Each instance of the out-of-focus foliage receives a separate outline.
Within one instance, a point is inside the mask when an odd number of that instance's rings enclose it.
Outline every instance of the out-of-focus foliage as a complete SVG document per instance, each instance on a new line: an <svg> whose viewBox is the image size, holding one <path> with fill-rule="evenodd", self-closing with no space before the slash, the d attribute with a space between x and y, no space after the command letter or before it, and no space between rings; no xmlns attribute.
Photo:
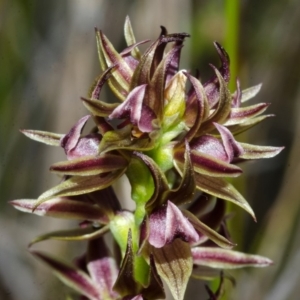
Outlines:
<svg viewBox="0 0 300 300"><path fill-rule="evenodd" d="M212 50L214 40L224 44L228 25L232 20L226 19L224 1L194 0L137 1L97 0L42 1L32 0L1 0L0 5L0 199L1 208L0 217L1 232L0 247L0 298L18 300L65 299L68 292L50 273L27 254L26 242L45 231L41 226L46 226L48 231L60 227L56 220L49 219L47 223L31 216L22 215L5 204L9 200L19 198L25 194L33 197L52 186L47 168L55 161L61 160L60 152L29 141L18 132L18 128L35 128L57 132L65 132L74 121L86 113L80 102L80 97L88 94L86 89L100 70L96 54L93 26L103 29L116 47L121 49L124 44L120 30L126 15L130 16L138 41L148 37L154 39L159 34L159 25L164 25L172 32L190 32L194 38L186 43L182 65L199 66L200 70L208 70L200 76L207 79L211 72L210 68L202 63L208 61L215 63L218 59ZM244 214L235 233L239 240L239 250L258 253L271 258L277 263L269 269L233 273L237 280L237 285L230 299L251 299L294 300L299 294L299 237L300 225L298 221L300 209L298 160L300 127L297 117L300 112L299 68L297 64L300 47L300 38L298 31L300 24L300 9L296 0L284 1L272 1L246 0L239 3L238 72L243 88L263 82L263 87L256 101L272 102L270 111L276 114L276 119L271 119L251 131L251 140L257 144L285 145L286 149L278 158L268 161L255 162L244 171L248 177L245 182L247 197L259 218L256 225L249 216ZM67 250L58 242L53 242L52 246L56 253L65 254ZM193 281L185 299L193 299ZM75 242L72 252L79 253ZM59 284L59 295L54 289ZM53 175L53 181L59 181Z"/></svg>

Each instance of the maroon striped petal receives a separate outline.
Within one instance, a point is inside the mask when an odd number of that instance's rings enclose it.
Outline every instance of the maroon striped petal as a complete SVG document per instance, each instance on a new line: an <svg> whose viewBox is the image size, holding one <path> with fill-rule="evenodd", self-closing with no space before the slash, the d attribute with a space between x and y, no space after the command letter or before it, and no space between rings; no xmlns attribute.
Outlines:
<svg viewBox="0 0 300 300"><path fill-rule="evenodd" d="M108 103L95 99L91 99L81 98L82 101L85 106L93 115L103 117L108 117L119 104L117 103L112 104Z"/></svg>
<svg viewBox="0 0 300 300"><path fill-rule="evenodd" d="M218 101L218 105L214 112L213 112L201 126L200 130L202 134L203 134L210 131L214 129L214 127L213 122L220 123L224 123L230 113L231 109L232 96L231 95L227 87L226 81L224 79L221 75L219 71L214 67L213 67L219 82Z"/></svg>
<svg viewBox="0 0 300 300"><path fill-rule="evenodd" d="M236 135L245 131L258 124L264 120L270 117L274 117L273 113L268 115L258 116L247 120L242 123L230 126L227 126L230 131L231 131L233 135Z"/></svg>
<svg viewBox="0 0 300 300"><path fill-rule="evenodd" d="M281 152L284 148L285 147L279 147L263 146L253 145L244 143L240 143L241 147L243 148L244 152L243 154L239 156L239 158L246 159L254 159L271 158L275 156Z"/></svg>
<svg viewBox="0 0 300 300"><path fill-rule="evenodd" d="M91 86L89 94L88 94L90 98L97 100L101 99L100 98L100 94L103 86L111 76L111 74L112 70L116 68L116 65L112 65L112 66L108 68L97 78L96 79L92 86Z"/></svg>
<svg viewBox="0 0 300 300"><path fill-rule="evenodd" d="M254 213L252 209L248 203L240 193L229 183L225 179L213 177L195 173L196 186L200 190L206 193L225 200L232 202L237 205L241 207L245 210L252 216L256 221Z"/></svg>
<svg viewBox="0 0 300 300"><path fill-rule="evenodd" d="M225 249L208 247L197 247L192 249L192 255L194 264L203 266L207 266L212 268L225 269L232 269L246 267L265 267L271 265L272 261L268 258L256 255L245 254L245 253Z"/></svg>
<svg viewBox="0 0 300 300"><path fill-rule="evenodd" d="M223 125L225 126L229 126L239 124L244 122L251 118L255 117L261 114L267 109L270 104L268 103L261 103L250 106L239 108L232 108L229 116L228 119Z"/></svg>
<svg viewBox="0 0 300 300"><path fill-rule="evenodd" d="M60 146L60 142L61 138L65 135L61 134L58 134L50 132L41 131L37 130L20 130L20 132L24 134L26 136L31 139L48 145L55 146Z"/></svg>
<svg viewBox="0 0 300 300"><path fill-rule="evenodd" d="M99 57L102 70L106 70L108 68L112 66L117 66L117 69L112 72L112 76L108 79L108 83L111 89L120 100L125 100L126 97L129 91L129 86L131 79L132 75L132 71L120 54L115 50L113 46L104 34L100 31L96 30L96 35L98 50Z"/></svg>
<svg viewBox="0 0 300 300"><path fill-rule="evenodd" d="M211 108L215 106L219 100L220 95L221 91L219 91L220 83L218 76L214 75L209 81L204 84L205 91L207 95L209 103L209 104ZM228 54L227 54L225 50L219 43L215 42L214 45L219 55L222 64L218 71L218 72L224 79L224 83L228 83L230 78L229 63L230 63Z"/></svg>
<svg viewBox="0 0 300 300"><path fill-rule="evenodd" d="M50 167L50 171L60 174L67 175L75 175L84 176L97 175L102 173L111 172L119 169L126 168L128 163L126 159L119 155L109 154L106 154L98 156L86 156L68 161L59 162L54 164Z"/></svg>
<svg viewBox="0 0 300 300"><path fill-rule="evenodd" d="M101 294L101 292L97 285L88 277L86 273L72 266L53 257L43 253L35 251L30 252L36 257L41 260L46 264L53 270L55 275L64 283L76 291L80 294L85 296L92 300L100 300L104 299Z"/></svg>
<svg viewBox="0 0 300 300"><path fill-rule="evenodd" d="M108 222L108 219L106 215L105 211L94 205L89 204L81 201L71 200L67 198L56 198L47 201L38 205L39 201L30 199L26 199L14 200L10 202L15 208L21 211L29 213L33 213L42 216L46 216L58 218L62 218L80 220L86 220L97 221L104 224Z"/></svg>
<svg viewBox="0 0 300 300"><path fill-rule="evenodd" d="M186 138L189 141L197 134L201 125L202 121L208 117L209 111L208 100L203 87L198 79L194 77L187 73L185 73L192 85L192 89L194 92L194 98L188 100L185 118L188 126L191 125L191 127L186 136Z"/></svg>
<svg viewBox="0 0 300 300"><path fill-rule="evenodd" d="M191 150L191 158L192 162L195 172L206 175L210 176L219 177L235 177L239 176L242 172L240 168L232 164L227 163L212 156L195 150ZM182 150L176 150L174 153L174 157L178 162L183 163L184 159L183 152Z"/></svg>
<svg viewBox="0 0 300 300"><path fill-rule="evenodd" d="M158 273L167 284L175 300L183 300L188 281L192 272L193 264L190 247L188 243L184 242L180 239L175 239L173 242L159 249L152 247L152 251L154 258L155 263Z"/></svg>
<svg viewBox="0 0 300 300"><path fill-rule="evenodd" d="M43 193L38 199L36 203L36 208L42 203L52 198L61 197L73 196L77 195L86 194L94 191L103 189L109 186L122 175L126 171L124 169L106 174L103 174L91 176L75 176L70 178L56 186Z"/></svg>
<svg viewBox="0 0 300 300"><path fill-rule="evenodd" d="M37 237L33 240L30 242L29 246L30 248L33 244L46 240L53 240L70 241L74 241L91 240L101 236L106 233L109 229L108 225L104 226L99 229L92 227L83 228L79 228L68 230L64 230L51 232Z"/></svg>

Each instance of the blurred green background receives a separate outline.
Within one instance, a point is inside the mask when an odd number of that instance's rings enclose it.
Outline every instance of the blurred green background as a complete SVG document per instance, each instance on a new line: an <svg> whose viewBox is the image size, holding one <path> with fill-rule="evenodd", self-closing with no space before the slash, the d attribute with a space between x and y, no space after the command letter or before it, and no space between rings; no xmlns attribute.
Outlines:
<svg viewBox="0 0 300 300"><path fill-rule="evenodd" d="M35 198L59 180L48 172L49 165L64 158L62 150L41 145L27 139L18 132L20 128L36 129L65 133L77 119L87 113L80 101L80 96L85 96L92 81L100 72L96 51L94 27L102 29L118 50L124 48L123 27L125 16L129 15L138 40L156 38L160 32L159 25L165 25L170 32L188 32L192 37L186 41L182 55L181 68L194 70L198 67L204 80L212 74L209 63L218 64L218 58L212 43L216 40L225 46L231 57L233 77L239 76L243 88L263 82L262 90L252 103L272 102L268 112L276 114L276 118L271 118L239 138L255 144L285 146L284 152L274 159L245 164L243 178L235 181L256 212L258 222L254 223L247 214L234 207L235 217L231 225L234 240L239 242L237 249L270 257L275 261L275 265L266 269L246 270L233 273L237 280L237 285L225 299L299 300L300 283L300 200L300 170L298 161L300 146L300 61L300 6L297 0L262 1L258 0L184 0L135 0L52 0L0 0L0 226L0 299L21 300L65 299L68 291L42 264L34 260L27 251L27 244L36 235L68 225L62 221L23 214L14 210L7 204L8 200L24 198ZM73 243L46 242L38 247L59 255L80 253L81 244ZM193 279L185 299L207 299L206 295L197 294Z"/></svg>

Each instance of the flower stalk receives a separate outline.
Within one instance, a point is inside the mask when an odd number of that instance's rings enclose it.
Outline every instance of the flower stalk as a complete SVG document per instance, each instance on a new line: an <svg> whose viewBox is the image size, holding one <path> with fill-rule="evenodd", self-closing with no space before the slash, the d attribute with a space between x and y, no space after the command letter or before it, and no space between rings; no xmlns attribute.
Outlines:
<svg viewBox="0 0 300 300"><path fill-rule="evenodd" d="M38 215L80 220L78 228L53 232L42 235L33 240L30 245L49 239L72 241L76 240L89 241L86 253L72 266L47 254L32 250L32 254L48 265L62 281L82 295L93 300L112 299L161 299L165 297L162 281L167 284L175 300L183 299L189 278L195 276L200 279L207 279L212 269L216 277L222 270L249 266L262 267L272 264L271 260L257 255L244 254L231 249L235 246L226 229L226 203L230 202L242 208L255 219L255 215L249 204L226 178L241 176L242 170L240 166L246 160L270 158L278 154L283 147L258 146L237 142L236 135L259 123L272 115L262 115L269 104L263 103L246 106L243 104L258 93L260 85L242 91L238 81L235 93L231 94L228 88L230 76L230 61L226 52L219 43L214 44L221 61L220 68L211 65L214 75L204 84L189 71L178 69L184 40L190 36L185 33L169 34L163 26L158 39L151 44L142 55L138 46L150 41L136 42L129 18L125 20L125 37L128 47L119 53L101 31L96 30L97 46L102 73L94 82L87 98L80 98L90 114L78 120L66 135L34 130L21 130L27 137L49 145L62 147L66 155L66 160L52 165L49 171L63 176L62 182L44 193L34 200L28 199L15 200L10 203L17 209ZM115 195L112 184L122 176L128 177L131 190L131 197L137 207L133 212L122 208L122 200ZM108 85L116 98L116 103L107 103L101 99L101 91L104 84ZM116 250L115 256L107 247L103 236L108 234L112 235ZM207 289L211 299L220 299L223 289L221 285L215 293ZM84 133L85 124L91 120L96 124L90 133Z"/></svg>

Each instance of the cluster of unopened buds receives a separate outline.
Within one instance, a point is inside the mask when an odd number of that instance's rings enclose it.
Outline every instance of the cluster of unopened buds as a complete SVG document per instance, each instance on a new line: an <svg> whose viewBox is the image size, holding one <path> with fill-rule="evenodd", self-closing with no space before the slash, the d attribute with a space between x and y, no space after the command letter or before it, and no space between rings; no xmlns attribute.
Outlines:
<svg viewBox="0 0 300 300"><path fill-rule="evenodd" d="M96 30L96 34L100 63L103 73L96 79L87 98L80 99L91 114L81 118L66 135L34 130L21 130L30 138L49 145L63 147L68 160L53 164L49 170L62 176L61 183L47 191L35 200L24 199L11 201L14 208L38 215L80 220L80 225L76 229L51 232L38 237L30 245L47 239L88 241L87 252L71 265L42 252L31 252L52 268L62 281L74 289L85 299L97 300L132 299L136 300L165 299L163 283L169 288L175 300L183 299L189 278L193 276L202 279L218 277L222 270L248 266L263 267L272 264L271 260L262 256L245 254L231 249L235 246L226 227L226 202L231 202L241 207L255 219L254 211L240 193L225 178L239 176L242 172L239 164L247 160L273 157L281 151L282 147L257 146L236 141L235 136L271 116L261 115L269 105L265 103L241 106L259 92L260 85L241 91L238 81L235 93L230 93L228 87L230 76L228 55L218 43L214 44L221 61L219 69L211 65L214 76L203 84L187 70L179 70L179 62L184 40L190 35L183 33L169 34L163 26L159 37L141 55L138 46L150 41L136 42L128 17L125 23L125 37L128 47L119 53L101 31ZM128 178L131 189L131 197L135 204L135 211L124 210L112 187L113 183L124 175ZM108 84L118 101L110 103L100 100L101 90L104 84ZM90 133L83 134L84 126L90 118L96 124ZM219 299L222 287L215 292L207 288L210 299ZM104 239L108 233L113 236L113 244L109 248Z"/></svg>

